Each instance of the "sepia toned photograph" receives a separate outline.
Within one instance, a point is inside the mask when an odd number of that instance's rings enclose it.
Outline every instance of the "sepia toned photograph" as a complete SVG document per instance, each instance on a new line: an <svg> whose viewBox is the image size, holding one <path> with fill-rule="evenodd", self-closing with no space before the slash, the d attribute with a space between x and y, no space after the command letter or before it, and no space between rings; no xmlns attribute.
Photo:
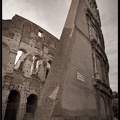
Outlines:
<svg viewBox="0 0 120 120"><path fill-rule="evenodd" d="M2 116L1 120L118 120L118 0L2 0L2 107Z"/></svg>

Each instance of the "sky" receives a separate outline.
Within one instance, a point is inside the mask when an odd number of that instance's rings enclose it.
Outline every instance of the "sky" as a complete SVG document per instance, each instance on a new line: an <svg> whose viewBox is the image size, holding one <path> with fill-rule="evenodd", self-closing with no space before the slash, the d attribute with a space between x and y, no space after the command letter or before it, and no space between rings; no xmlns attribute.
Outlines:
<svg viewBox="0 0 120 120"><path fill-rule="evenodd" d="M27 19L40 26L52 34L59 39L61 35L65 22L70 6L71 2L71 0L2 0L2 19L10 19L16 14L21 16ZM110 86L113 91L118 91L118 0L96 0L100 15L102 27L101 28L103 33L105 44L105 51L107 55L109 63L110 69L109 74Z"/></svg>

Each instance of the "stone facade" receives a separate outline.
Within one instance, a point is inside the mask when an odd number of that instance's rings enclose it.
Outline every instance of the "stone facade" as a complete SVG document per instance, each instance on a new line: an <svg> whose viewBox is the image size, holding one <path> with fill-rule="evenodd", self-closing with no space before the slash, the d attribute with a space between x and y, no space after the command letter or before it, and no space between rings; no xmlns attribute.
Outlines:
<svg viewBox="0 0 120 120"><path fill-rule="evenodd" d="M2 20L2 73L2 109L2 119L5 120L16 120L15 117L19 120L25 119L25 118L28 114L36 112L35 111L37 106L39 106L39 102L40 96L41 93L46 79L51 66L52 61L55 53L58 41L58 39L42 28L26 19L17 15L16 15L10 20ZM21 55L17 61L15 61L18 53L21 54Z"/></svg>
<svg viewBox="0 0 120 120"><path fill-rule="evenodd" d="M10 20L3 20L3 26L2 30L3 34L2 55L3 62L2 63L2 87L3 97L2 104L3 109L2 114L3 120L17 120L37 120L113 120L111 101L112 97L112 91L109 85L109 79L108 75L109 71L109 65L107 57L105 51L104 38L101 29L101 24L100 20L99 11L95 0L72 0L70 9L68 15L60 40L58 45L58 39L40 27L29 21L17 15L16 15ZM21 51L21 55L16 64L15 62L17 51ZM14 111L10 112L7 111Z"/></svg>
<svg viewBox="0 0 120 120"><path fill-rule="evenodd" d="M72 0L71 6L69 11L65 25L58 46L49 75L46 82L41 94L40 105L37 109L35 115L35 120L93 120L112 120L112 108L111 104L112 95L112 91L109 85L109 79L108 75L109 71L109 65L107 57L105 52L105 48L103 35L101 29L101 25L99 13L96 2L95 0Z"/></svg>

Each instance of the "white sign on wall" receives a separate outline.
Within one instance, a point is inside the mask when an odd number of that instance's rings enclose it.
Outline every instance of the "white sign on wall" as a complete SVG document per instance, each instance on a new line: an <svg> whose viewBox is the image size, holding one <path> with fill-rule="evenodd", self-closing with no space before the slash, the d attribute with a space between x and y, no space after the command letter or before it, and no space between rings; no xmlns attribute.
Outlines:
<svg viewBox="0 0 120 120"><path fill-rule="evenodd" d="M83 82L85 82L84 78L85 80L85 78L83 74L77 71L77 80L79 80Z"/></svg>

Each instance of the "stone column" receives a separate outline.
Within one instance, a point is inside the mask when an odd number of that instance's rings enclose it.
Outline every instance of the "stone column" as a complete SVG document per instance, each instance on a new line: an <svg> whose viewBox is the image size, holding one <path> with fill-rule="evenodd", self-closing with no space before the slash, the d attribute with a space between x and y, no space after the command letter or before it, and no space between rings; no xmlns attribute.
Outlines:
<svg viewBox="0 0 120 120"><path fill-rule="evenodd" d="M97 65L96 60L96 52L95 47L92 47L92 51L93 59L94 69L94 73L97 73L97 66L96 63Z"/></svg>
<svg viewBox="0 0 120 120"><path fill-rule="evenodd" d="M23 117L25 113L26 101L26 96L25 96L23 91L19 94L22 94L20 96L20 100L19 107L17 113L17 120L22 120Z"/></svg>
<svg viewBox="0 0 120 120"><path fill-rule="evenodd" d="M8 98L10 92L8 88L9 87L9 83L5 83L4 86L4 88L2 90L2 120L4 120L4 118L6 110Z"/></svg>
<svg viewBox="0 0 120 120"><path fill-rule="evenodd" d="M9 59L7 64L6 71L8 73L13 73L13 71L15 60L17 54L17 50L11 50L10 52Z"/></svg>
<svg viewBox="0 0 120 120"><path fill-rule="evenodd" d="M14 29L15 33L14 37L9 46L10 48L10 52L9 59L7 65L6 72L11 73L13 73L13 70L16 57L18 48L19 47L19 43L21 38L21 34L20 31L16 30L15 31Z"/></svg>

